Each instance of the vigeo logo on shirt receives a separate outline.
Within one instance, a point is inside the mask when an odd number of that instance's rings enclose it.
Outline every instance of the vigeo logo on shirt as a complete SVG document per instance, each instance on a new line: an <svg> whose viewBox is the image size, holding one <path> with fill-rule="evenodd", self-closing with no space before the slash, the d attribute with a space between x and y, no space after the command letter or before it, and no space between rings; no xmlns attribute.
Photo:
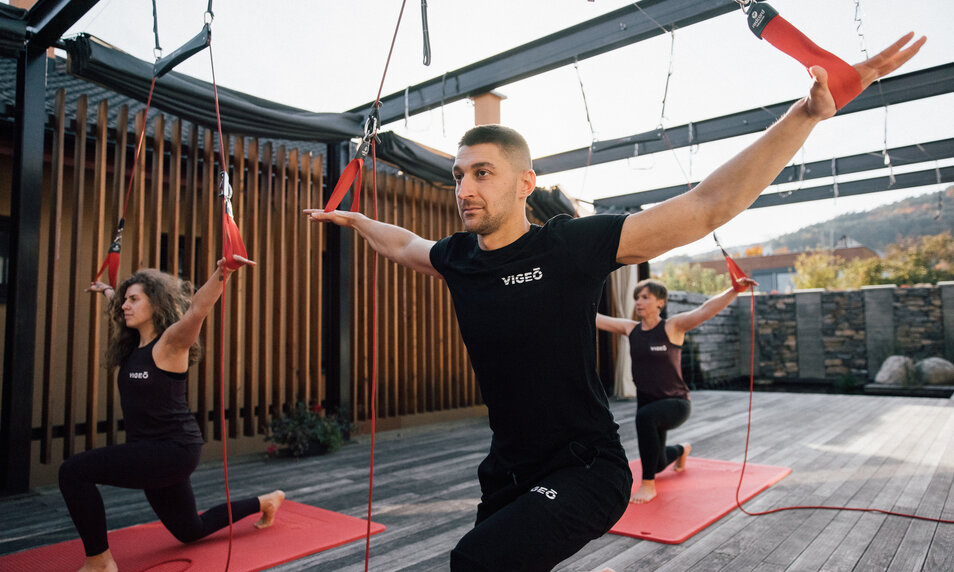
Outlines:
<svg viewBox="0 0 954 572"><path fill-rule="evenodd" d="M663 344L664 345L658 345L654 346L652 345L649 347L650 351L659 352L666 352L667 350L667 346Z"/></svg>
<svg viewBox="0 0 954 572"><path fill-rule="evenodd" d="M129 372L129 379L136 379L147 380L149 377L149 371L143 371L141 372Z"/></svg>
<svg viewBox="0 0 954 572"><path fill-rule="evenodd" d="M529 491L532 492L536 492L541 494L547 497L548 499L553 500L557 497L557 491L541 486L536 486Z"/></svg>
<svg viewBox="0 0 954 572"><path fill-rule="evenodd" d="M520 284L528 282L542 280L543 276L542 270L537 266L530 271L518 274L514 274L507 276L501 278L504 284L510 286L508 285Z"/></svg>

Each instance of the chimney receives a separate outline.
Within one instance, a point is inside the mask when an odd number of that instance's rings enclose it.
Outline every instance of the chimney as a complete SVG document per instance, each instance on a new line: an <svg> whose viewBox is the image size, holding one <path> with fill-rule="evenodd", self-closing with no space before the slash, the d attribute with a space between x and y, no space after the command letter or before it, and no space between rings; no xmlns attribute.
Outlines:
<svg viewBox="0 0 954 572"><path fill-rule="evenodd" d="M500 102L507 97L495 91L491 91L471 98L474 103L475 125L499 124L501 119L500 106Z"/></svg>

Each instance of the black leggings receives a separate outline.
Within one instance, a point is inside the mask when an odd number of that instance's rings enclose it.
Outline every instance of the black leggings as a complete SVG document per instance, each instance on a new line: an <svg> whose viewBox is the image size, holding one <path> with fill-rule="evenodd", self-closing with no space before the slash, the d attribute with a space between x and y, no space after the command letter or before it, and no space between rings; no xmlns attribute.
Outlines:
<svg viewBox="0 0 954 572"><path fill-rule="evenodd" d="M600 452L580 446L575 457L579 461L569 464L558 462L555 468L546 467L525 476L497 470L492 455L482 463L479 472L483 495L478 509L475 527L463 536L451 553L450 568L453 572L525 572L548 571L578 551L591 540L603 535L616 523L626 509L632 485L632 477L623 452Z"/></svg>
<svg viewBox="0 0 954 572"><path fill-rule="evenodd" d="M689 417L691 409L689 400L674 398L670 398L652 402L637 409L635 420L637 439L642 469L642 480L654 480L655 475L677 459L685 451L681 445L666 446L666 434L668 430L680 427Z"/></svg>
<svg viewBox="0 0 954 572"><path fill-rule="evenodd" d="M83 542L87 556L94 556L108 549L105 509L97 484L144 490L147 500L164 526L181 542L191 542L202 538L228 525L228 507L224 503L198 515L189 477L198 464L202 444L185 445L169 441L140 441L94 449L71 456L61 466L59 472L59 486L75 526ZM261 510L257 497L231 502L234 522Z"/></svg>

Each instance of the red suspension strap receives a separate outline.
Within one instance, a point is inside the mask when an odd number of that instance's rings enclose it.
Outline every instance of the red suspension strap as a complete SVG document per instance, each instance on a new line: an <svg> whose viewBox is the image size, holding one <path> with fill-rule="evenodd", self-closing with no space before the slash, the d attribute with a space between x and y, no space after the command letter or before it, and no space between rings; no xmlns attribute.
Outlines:
<svg viewBox="0 0 954 572"><path fill-rule="evenodd" d="M353 159L342 173L324 209L325 213L335 210L346 195L352 184L356 184L351 206L351 212L358 212L362 182L361 175L365 158L370 151L372 159L372 187L373 219L377 221L376 136L380 125L379 112L381 94L407 0L402 0L401 6L375 102L364 126L365 133ZM373 496L374 461L376 422L378 334L377 336L378 310L377 282L378 278L378 254L375 250L373 260L372 283L372 348L370 405L371 423L369 477L364 570L368 572L370 556L371 519ZM424 58L429 61L429 48Z"/></svg>
<svg viewBox="0 0 954 572"><path fill-rule="evenodd" d="M124 228L127 209L129 205L129 200L138 162L145 136L149 111L157 79L155 75L152 79L143 118L143 123L139 136L123 204L122 211L113 240L109 247L105 258L93 280L97 282L104 272L108 270L109 285L115 289L120 261L122 235ZM116 152L124 152L123 149Z"/></svg>
<svg viewBox="0 0 954 572"><path fill-rule="evenodd" d="M211 75L219 141L220 166L222 170L219 177L220 195L222 199L222 229L223 253L226 271L233 271L245 264L234 259L234 255L247 259L247 251L238 228L234 220L231 201L232 191L228 174L228 154L227 143L223 135L221 116L215 76L213 51L210 43L209 48ZM228 462L225 396L225 342L227 274L224 270L222 279L223 287L221 298L222 310L220 314L219 341L219 361L220 425L223 460L223 471L229 527L229 537L225 570L229 569L233 542L234 522L231 504L228 471ZM206 14L208 26L213 17L210 0Z"/></svg>
<svg viewBox="0 0 954 572"><path fill-rule="evenodd" d="M751 0L737 0L747 15L748 26L756 36L769 42L777 48L795 59L807 68L818 64L828 72L828 87L839 110L862 92L861 78L855 68L831 53L821 48L781 16L768 3Z"/></svg>

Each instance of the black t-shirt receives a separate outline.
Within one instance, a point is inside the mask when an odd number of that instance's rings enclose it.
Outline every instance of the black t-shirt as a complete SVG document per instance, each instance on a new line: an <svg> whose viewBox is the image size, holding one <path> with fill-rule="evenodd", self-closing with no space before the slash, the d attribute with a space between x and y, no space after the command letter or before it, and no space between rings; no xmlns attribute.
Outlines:
<svg viewBox="0 0 954 572"><path fill-rule="evenodd" d="M506 467L532 466L545 461L571 443L619 445L618 431L596 370L596 338L595 317L606 275L621 266L615 260L625 215L600 215L576 219L561 214L542 227L535 225L514 243L492 251L480 250L475 234L460 232L438 241L429 253L432 266L441 273L451 292L460 328L489 411L489 420L493 435L491 452Z"/></svg>
<svg viewBox="0 0 954 572"><path fill-rule="evenodd" d="M152 351L159 337L145 346L134 349L119 368L118 385L123 412L127 442L151 440L170 440L185 444L200 444L204 442L194 416L188 406L186 387L187 383L187 372L177 373L164 371L157 367L152 355Z"/></svg>
<svg viewBox="0 0 954 572"><path fill-rule="evenodd" d="M638 323L631 332L629 337L633 376L637 391L637 402L640 407L661 399L672 398L689 399L689 390L682 377L681 370L681 346L671 343L665 330L665 320L661 320L656 326L649 330L644 331Z"/></svg>

